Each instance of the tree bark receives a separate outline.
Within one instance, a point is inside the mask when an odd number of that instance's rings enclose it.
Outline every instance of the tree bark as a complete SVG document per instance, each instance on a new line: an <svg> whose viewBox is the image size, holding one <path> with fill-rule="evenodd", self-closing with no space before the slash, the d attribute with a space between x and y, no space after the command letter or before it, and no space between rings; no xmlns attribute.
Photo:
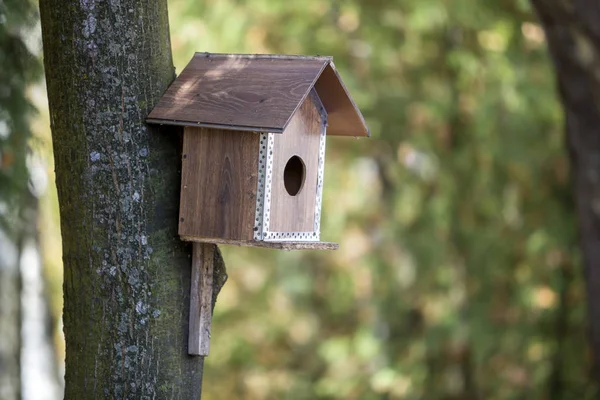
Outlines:
<svg viewBox="0 0 600 400"><path fill-rule="evenodd" d="M187 332L189 307L191 248L180 241L177 234L180 176L180 133L146 126L143 120L174 77L170 46L166 0L40 0L43 43L63 242L64 278L64 329L66 341L65 399L149 399L159 398L200 399L203 358L187 356ZM215 254L215 294L226 278L220 253Z"/></svg>
<svg viewBox="0 0 600 400"><path fill-rule="evenodd" d="M565 112L568 148L570 152L572 173L576 200L580 239L584 262L584 272L586 283L590 341L594 356L594 374L596 381L600 383L600 3L596 0L531 0L544 27L550 52L556 68L558 85Z"/></svg>

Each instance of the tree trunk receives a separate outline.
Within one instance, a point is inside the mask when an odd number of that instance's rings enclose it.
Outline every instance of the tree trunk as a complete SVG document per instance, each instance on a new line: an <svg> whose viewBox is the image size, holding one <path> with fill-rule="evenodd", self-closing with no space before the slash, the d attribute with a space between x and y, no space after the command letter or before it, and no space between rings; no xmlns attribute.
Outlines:
<svg viewBox="0 0 600 400"><path fill-rule="evenodd" d="M63 242L64 276L64 329L66 341L65 399L146 399L161 398L200 399L203 358L187 356L187 332L189 307L191 248L180 241L177 234L180 176L180 133L145 126L144 119L174 77L170 46L166 0L40 0L43 43ZM217 292L225 277L220 253L216 252L215 279Z"/></svg>
<svg viewBox="0 0 600 400"><path fill-rule="evenodd" d="M580 238L584 261L591 346L595 356L594 373L596 381L600 383L600 6L597 0L560 1L556 0L532 0L545 30L550 51L556 68L558 84L565 111L568 147L570 152L572 173L578 214Z"/></svg>

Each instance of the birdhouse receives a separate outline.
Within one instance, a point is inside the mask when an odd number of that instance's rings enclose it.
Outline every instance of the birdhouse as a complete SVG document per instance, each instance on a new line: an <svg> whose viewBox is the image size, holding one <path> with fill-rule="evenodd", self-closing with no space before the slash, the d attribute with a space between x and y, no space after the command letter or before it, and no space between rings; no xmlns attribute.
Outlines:
<svg viewBox="0 0 600 400"><path fill-rule="evenodd" d="M348 92L334 66L331 57L317 57L270 55L234 55L197 53L164 94L146 119L148 123L183 126L182 175L178 234L184 240L194 242L192 258L192 275L188 354L205 356L209 353L214 260L215 244L229 244L286 249L336 249L338 244L319 241L326 140L327 135L358 137L370 135L364 119Z"/></svg>
<svg viewBox="0 0 600 400"><path fill-rule="evenodd" d="M179 234L184 240L290 249L303 248L336 248L336 244L320 242L320 225L326 140L327 135L358 137L370 135L364 119L345 87L330 57L267 55L236 55L197 53L164 94L147 119L148 123L184 126Z"/></svg>

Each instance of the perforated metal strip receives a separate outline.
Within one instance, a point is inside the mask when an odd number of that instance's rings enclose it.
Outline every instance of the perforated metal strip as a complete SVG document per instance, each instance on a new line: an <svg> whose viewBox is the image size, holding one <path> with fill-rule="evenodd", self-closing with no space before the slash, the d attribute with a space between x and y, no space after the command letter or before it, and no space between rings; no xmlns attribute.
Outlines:
<svg viewBox="0 0 600 400"><path fill-rule="evenodd" d="M310 92L318 107L324 122L321 128L320 137L318 169L317 189L315 207L315 213L314 230L317 235L317 240L320 240L320 225L322 205L322 197L324 182L324 170L325 160L326 138L327 114L323 105L315 89Z"/></svg>
<svg viewBox="0 0 600 400"><path fill-rule="evenodd" d="M284 242L287 241L300 242L304 241L308 242L319 241L319 235L315 232L267 232L264 236L264 241Z"/></svg>
<svg viewBox="0 0 600 400"><path fill-rule="evenodd" d="M320 223L324 174L327 116L326 112L314 88L310 94L315 102L324 122L320 133L317 186L316 192L314 230L313 232L270 232L269 230L273 167L274 133L269 133L261 134L259 154L259 175L257 193L257 199L256 216L254 234L254 239L258 240L279 242L292 241L302 241L311 242L320 240Z"/></svg>
<svg viewBox="0 0 600 400"><path fill-rule="evenodd" d="M265 191L266 171L268 163L267 164L268 142L268 133L260 133L259 149L258 176L255 219L254 234L254 240L260 241L263 240L263 229L264 209Z"/></svg>
<svg viewBox="0 0 600 400"><path fill-rule="evenodd" d="M265 193L264 197L263 218L263 241L269 231L270 219L271 191L272 186L273 164L274 133L267 133L267 145L265 173L265 180L264 189Z"/></svg>

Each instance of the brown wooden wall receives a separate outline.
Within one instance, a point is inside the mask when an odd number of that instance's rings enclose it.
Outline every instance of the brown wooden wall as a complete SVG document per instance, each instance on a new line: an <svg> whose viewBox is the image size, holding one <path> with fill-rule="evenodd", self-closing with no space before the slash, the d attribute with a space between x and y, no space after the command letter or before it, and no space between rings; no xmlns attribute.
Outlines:
<svg viewBox="0 0 600 400"><path fill-rule="evenodd" d="M283 134L275 134L273 154L273 171L271 205L271 214L269 232L314 232L314 227L316 198L317 190L318 166L320 134L322 126L325 122L321 116L312 96L308 96L293 117ZM306 175L303 187L296 196L290 196L284 187L284 169L289 159L295 155L299 156L304 162L306 170Z"/></svg>
<svg viewBox="0 0 600 400"><path fill-rule="evenodd" d="M179 235L203 238L219 238L239 240L252 240L254 226L258 172L258 152L260 135L258 133L204 128L185 127L184 134L180 212Z"/></svg>

